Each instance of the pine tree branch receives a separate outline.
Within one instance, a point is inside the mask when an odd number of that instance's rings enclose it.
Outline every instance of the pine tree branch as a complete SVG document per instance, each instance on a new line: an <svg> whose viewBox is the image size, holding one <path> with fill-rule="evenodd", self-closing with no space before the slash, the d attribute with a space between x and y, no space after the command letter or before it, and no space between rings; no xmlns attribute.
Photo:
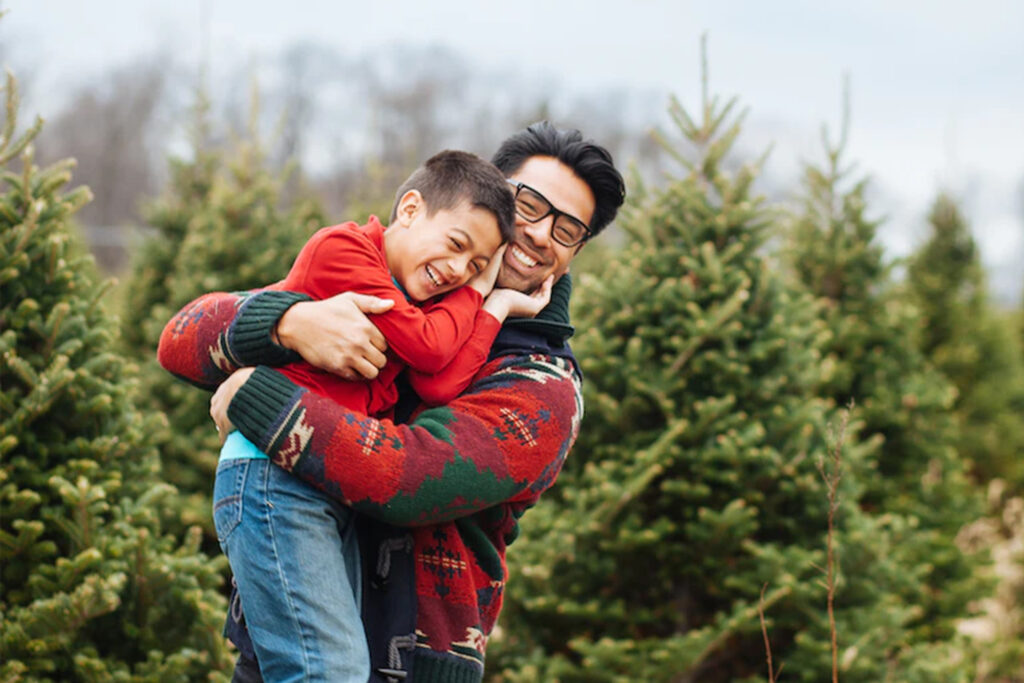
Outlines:
<svg viewBox="0 0 1024 683"><path fill-rule="evenodd" d="M667 371L668 376L677 375L698 349L709 340L713 333L719 329L735 315L739 312L744 302L749 299L749 280L744 280L739 289L727 300L712 310L711 315L712 320L706 331L702 334L692 338L675 359Z"/></svg>
<svg viewBox="0 0 1024 683"><path fill-rule="evenodd" d="M670 424L651 446L639 452L633 463L642 470L640 475L623 486L624 491L616 500L607 502L595 512L595 518L605 533L624 508L645 490L652 480L664 472L664 466L659 462L666 451L691 424L684 418L679 418Z"/></svg>

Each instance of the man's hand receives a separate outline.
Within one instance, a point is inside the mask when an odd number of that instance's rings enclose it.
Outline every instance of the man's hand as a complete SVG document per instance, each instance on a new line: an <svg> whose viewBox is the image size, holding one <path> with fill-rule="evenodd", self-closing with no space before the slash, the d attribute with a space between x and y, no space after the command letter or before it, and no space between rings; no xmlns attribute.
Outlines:
<svg viewBox="0 0 1024 683"><path fill-rule="evenodd" d="M484 297L488 296L492 290L502 263L507 243L499 247L486 266L481 272L474 276L467 282L467 286L474 288Z"/></svg>
<svg viewBox="0 0 1024 683"><path fill-rule="evenodd" d="M227 415L228 408L234 396L241 386L246 382L253 372L254 368L248 367L237 370L222 383L212 397L210 403L210 414L214 421L222 444L234 427Z"/></svg>
<svg viewBox="0 0 1024 683"><path fill-rule="evenodd" d="M374 379L385 363L387 344L384 337L368 318L367 314L383 313L394 305L393 301L349 292L319 301L301 302L290 307L281 318L276 329L277 343L299 353L307 363L349 380Z"/></svg>

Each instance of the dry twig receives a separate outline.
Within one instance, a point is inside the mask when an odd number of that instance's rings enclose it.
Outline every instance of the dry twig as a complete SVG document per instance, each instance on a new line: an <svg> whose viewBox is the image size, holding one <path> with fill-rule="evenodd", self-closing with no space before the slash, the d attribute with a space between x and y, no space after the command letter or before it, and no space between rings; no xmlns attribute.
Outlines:
<svg viewBox="0 0 1024 683"><path fill-rule="evenodd" d="M826 578L824 585L827 591L827 604L831 642L832 666L832 682L838 683L838 642L834 611L834 602L836 587L837 562L835 558L834 540L835 522L839 501L838 488L841 477L842 451L845 441L846 428L854 405L853 400L842 413L838 430L834 437L829 456L830 463L827 465L824 459L819 460L818 468L826 487L829 501L828 516L827 545Z"/></svg>
<svg viewBox="0 0 1024 683"><path fill-rule="evenodd" d="M768 584L767 582L763 585L758 606L758 611L762 634L764 639L769 678L768 679L769 683L776 683L778 674L781 674L784 664L780 664L778 671L774 671L770 641L768 635L764 613L764 597Z"/></svg>

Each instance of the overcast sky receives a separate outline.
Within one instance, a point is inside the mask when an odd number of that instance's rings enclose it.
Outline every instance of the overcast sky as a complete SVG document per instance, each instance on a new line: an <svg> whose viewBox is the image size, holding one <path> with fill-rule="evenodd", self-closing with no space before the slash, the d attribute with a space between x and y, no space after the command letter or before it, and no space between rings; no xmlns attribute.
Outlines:
<svg viewBox="0 0 1024 683"><path fill-rule="evenodd" d="M893 255L905 254L923 235L926 209L940 187L951 189L962 199L998 288L1016 298L1024 283L1024 2L1011 0L822 2L806 0L688 2L684 0L520 0L498 3L481 0L362 0L358 2L297 0L0 0L0 6L11 11L0 22L0 37L19 64L29 63L45 94L162 47L186 62L198 63L205 51L213 64L242 54L257 62L298 41L317 41L353 56L398 45L444 45L476 64L590 93L625 85L677 96L692 107L699 103L699 46L701 33L708 33L712 91L737 96L750 109L750 133L756 145L776 140L771 159L778 173L796 173L798 159L817 158L821 123L838 127L842 76L850 73L853 99L849 155L872 180L879 213L890 217L881 235Z"/></svg>

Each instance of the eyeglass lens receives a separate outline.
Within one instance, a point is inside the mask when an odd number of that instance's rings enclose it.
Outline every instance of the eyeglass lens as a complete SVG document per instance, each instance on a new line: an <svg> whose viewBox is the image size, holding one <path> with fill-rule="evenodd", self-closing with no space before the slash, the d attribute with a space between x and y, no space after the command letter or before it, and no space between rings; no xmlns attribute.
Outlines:
<svg viewBox="0 0 1024 683"><path fill-rule="evenodd" d="M579 221L555 209L547 199L527 186L521 186L517 195L516 207L518 212L528 221L537 222L553 212L557 215L552 230L553 237L559 242L566 246L572 246L584 239L588 233L587 227Z"/></svg>

